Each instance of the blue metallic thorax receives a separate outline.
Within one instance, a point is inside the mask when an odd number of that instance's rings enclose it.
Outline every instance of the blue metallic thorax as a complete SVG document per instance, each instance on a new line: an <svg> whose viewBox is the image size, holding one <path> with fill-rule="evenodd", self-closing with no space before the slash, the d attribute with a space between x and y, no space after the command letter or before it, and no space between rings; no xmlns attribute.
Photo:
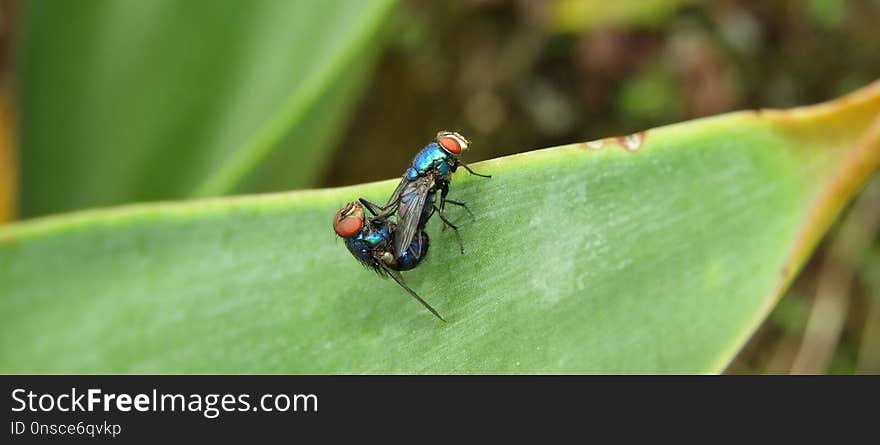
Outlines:
<svg viewBox="0 0 880 445"><path fill-rule="evenodd" d="M420 151L416 156L406 174L407 179L414 180L419 177L423 176L433 169L436 169L443 177L448 178L451 173L451 166L454 162L453 156L442 148L437 142L432 142Z"/></svg>
<svg viewBox="0 0 880 445"><path fill-rule="evenodd" d="M374 230L368 232L362 230L358 237L366 244L372 247L382 246L388 242L391 238L391 233L388 229L388 224L374 225Z"/></svg>
<svg viewBox="0 0 880 445"><path fill-rule="evenodd" d="M346 248L363 264L379 272L379 259L375 256L392 250L392 230L387 222L379 222L364 227L356 236L345 239ZM409 270L415 268L427 252L429 240L426 234L422 233L413 240L409 249L396 259L395 264L388 266L396 270ZM411 252L420 252L419 257L415 255Z"/></svg>
<svg viewBox="0 0 880 445"><path fill-rule="evenodd" d="M372 267L377 267L377 259L372 255L375 249L386 251L390 248L391 234L386 223L385 224L372 225L369 229L365 226L356 236L346 239L345 243L350 252L361 262Z"/></svg>

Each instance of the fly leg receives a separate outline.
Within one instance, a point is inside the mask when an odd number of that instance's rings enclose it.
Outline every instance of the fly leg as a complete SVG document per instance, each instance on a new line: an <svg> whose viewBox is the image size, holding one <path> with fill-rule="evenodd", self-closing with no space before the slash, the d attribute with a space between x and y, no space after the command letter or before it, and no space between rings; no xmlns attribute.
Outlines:
<svg viewBox="0 0 880 445"><path fill-rule="evenodd" d="M389 217L398 210L400 199L400 195L407 182L401 180L384 207L371 202L363 198L359 198L359 200L374 216L385 219Z"/></svg>
<svg viewBox="0 0 880 445"><path fill-rule="evenodd" d="M468 214L472 220L473 221L477 220L476 219L474 215L471 211L467 206L465 202L457 201L449 199L445 199L447 200L445 202L450 204L457 205L464 208L464 209Z"/></svg>
<svg viewBox="0 0 880 445"><path fill-rule="evenodd" d="M467 206L465 202L455 201L456 200L447 199L446 201L447 203L457 205L463 207L470 217L472 221L477 221L474 215L471 211ZM443 224L441 231L445 231L447 225ZM435 205L434 207L435 211L439 210ZM434 213L432 210L432 214Z"/></svg>
<svg viewBox="0 0 880 445"><path fill-rule="evenodd" d="M448 186L443 187L441 191L440 204L439 208L434 207L445 226L449 226L453 230L455 234L460 247L461 254L464 254L464 249L462 240L457 226L453 224L446 218L445 213L445 204L449 201L445 198L448 193Z"/></svg>
<svg viewBox="0 0 880 445"><path fill-rule="evenodd" d="M475 172L465 164L460 164L460 166L467 170L470 174L481 177L486 178L491 178L491 175L487 175L481 174Z"/></svg>
<svg viewBox="0 0 880 445"><path fill-rule="evenodd" d="M446 322L432 306L424 300L414 291L405 283L401 275L396 271L389 268L384 264L381 264L381 267L403 288L415 299L425 307L429 311L439 319L444 322Z"/></svg>
<svg viewBox="0 0 880 445"><path fill-rule="evenodd" d="M359 202L369 211L375 216L384 218L393 214L395 209L393 205L390 205L386 207L382 207L363 198L359 198Z"/></svg>

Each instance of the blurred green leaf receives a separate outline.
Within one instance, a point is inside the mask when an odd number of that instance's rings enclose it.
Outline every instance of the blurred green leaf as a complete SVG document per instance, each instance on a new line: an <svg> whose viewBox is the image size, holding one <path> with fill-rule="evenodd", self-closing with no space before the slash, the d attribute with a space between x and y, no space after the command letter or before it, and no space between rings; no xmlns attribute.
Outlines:
<svg viewBox="0 0 880 445"><path fill-rule="evenodd" d="M619 0L615 1L593 0L553 0L550 6L549 18L557 30L565 32L580 32L603 28L608 28L617 26L644 27L652 27L658 25L683 6L700 2L697 0Z"/></svg>
<svg viewBox="0 0 880 445"><path fill-rule="evenodd" d="M432 251L421 267L405 274L409 283L450 321L440 323L391 281L379 279L356 262L329 228L332 214L346 202L360 196L381 201L395 187L395 180L344 188L173 204L140 205L50 218L0 228L0 370L8 372L549 373L720 373L766 316L835 216L880 164L880 83L836 102L790 111L741 112L650 130L638 135L548 149L479 163L473 167L495 176L489 180L456 173L451 196L469 202L478 220L461 224L467 254L460 255L453 234L431 223Z"/></svg>
<svg viewBox="0 0 880 445"><path fill-rule="evenodd" d="M327 165L332 159L327 150L320 148L336 146L344 135L353 102L371 78L370 74L374 67L375 55L366 51L358 57L360 61L345 73L344 79L340 79L332 88L325 92L308 113L301 118L281 144L284 149L276 150L259 166L252 171L240 188L250 192L262 192L301 188L313 185L319 181Z"/></svg>
<svg viewBox="0 0 880 445"><path fill-rule="evenodd" d="M679 85L674 76L664 70L652 69L635 76L624 84L617 100L617 107L621 121L649 122L656 123L668 116L680 116L683 112L685 106Z"/></svg>
<svg viewBox="0 0 880 445"><path fill-rule="evenodd" d="M847 9L847 3L839 0L809 0L806 4L807 15L812 22L826 28L833 28L841 26L846 20L848 12Z"/></svg>
<svg viewBox="0 0 880 445"><path fill-rule="evenodd" d="M0 224L15 219L17 213L19 180L17 136L15 127L16 117L13 105L14 101L8 79L4 79L0 75Z"/></svg>
<svg viewBox="0 0 880 445"><path fill-rule="evenodd" d="M216 195L232 192L279 147L299 161L273 167L283 179L273 184L288 187L300 187L312 184L364 81L375 58L380 29L391 8L392 0L311 2L259 0L253 2L90 0L79 2L31 2L26 5L21 71L23 213L28 216L79 208L136 201ZM320 125L304 125L320 109Z"/></svg>

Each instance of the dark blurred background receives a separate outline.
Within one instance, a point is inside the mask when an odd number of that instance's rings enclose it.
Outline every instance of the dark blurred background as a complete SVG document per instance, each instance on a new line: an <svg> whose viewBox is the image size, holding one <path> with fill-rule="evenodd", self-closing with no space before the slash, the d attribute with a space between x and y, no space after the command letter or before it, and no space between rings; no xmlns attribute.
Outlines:
<svg viewBox="0 0 880 445"><path fill-rule="evenodd" d="M523 151L635 132L642 129L740 109L803 106L837 97L880 78L880 0L674 1L555 0L539 1L470 0L444 1L410 0L399 2L383 31L386 47L336 146L335 155L315 186L338 186L397 177L410 157L440 128L460 130L472 140L474 148L465 155L466 163ZM880 243L877 236L880 213L880 182L876 177L833 228L776 309L727 371L731 373L880 373ZM11 37L22 5L17 1L0 1L0 114L14 116L9 85ZM15 150L0 146L0 169L5 163L2 156L15 157ZM3 195L0 183L0 213L16 195ZM0 127L0 144L4 144L12 127Z"/></svg>
<svg viewBox="0 0 880 445"><path fill-rule="evenodd" d="M325 175L321 186L350 184L398 176L401 164L439 128L454 126L472 139L475 148L467 155L469 160L493 158L532 148L539 148L634 132L641 129L739 109L795 106L829 100L880 78L880 0L711 1L530 1L466 0L443 2L414 0L401 3L397 19L389 30L390 44L346 137L340 155Z"/></svg>

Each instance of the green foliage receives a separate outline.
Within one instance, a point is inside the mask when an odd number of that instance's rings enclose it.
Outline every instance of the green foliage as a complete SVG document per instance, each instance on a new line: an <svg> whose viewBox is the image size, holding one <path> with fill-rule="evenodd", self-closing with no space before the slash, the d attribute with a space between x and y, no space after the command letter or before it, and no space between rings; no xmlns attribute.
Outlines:
<svg viewBox="0 0 880 445"><path fill-rule="evenodd" d="M636 76L624 86L618 99L618 109L623 121L627 121L655 123L662 120L665 115L681 115L684 107L682 96L674 79L665 72L657 70L651 70Z"/></svg>
<svg viewBox="0 0 880 445"><path fill-rule="evenodd" d="M57 216L0 227L0 372L461 373L720 373L768 314L835 217L880 165L880 83L838 102L786 112L738 113L655 129L640 134L536 151L474 165L493 179L456 175L451 197L468 201L478 220L459 215L467 253L460 255L453 234L431 223L432 252L420 267L403 275L450 323L440 323L391 281L382 281L359 266L329 229L331 214L358 195L382 202L395 185L392 181L335 189L162 204L143 204ZM88 0L80 2L35 2L26 4L19 56L23 213L27 217L94 206L313 186L372 72L394 1L255 2ZM598 95L619 82L608 111L637 127L693 112L694 89L719 93L710 111L726 104L724 61L705 51L697 60L715 82L698 82L681 91L679 74L652 65L650 49L631 68L616 62L640 46L622 27L655 29L692 1L587 2L551 1L541 21L552 30L586 38L585 30L605 30L603 45L585 52L613 49L594 64L558 62L614 75L589 87ZM535 46L480 25L474 35L463 31L464 16L432 14L457 24L443 29L443 20L420 22L426 42L410 52L429 74L466 86L475 60L511 60L485 52L460 51L474 40L507 42L523 60L542 60ZM444 103L377 131L396 138L419 123L481 109L469 101L506 88L485 84L482 96L471 87L452 88ZM877 370L878 304L870 300L860 347L842 347L830 370ZM560 125L554 131L606 129L602 110L593 110L590 129L574 108L529 98L530 114ZM852 12L829 1L810 1L805 16L827 32L841 27ZM733 46L755 51L758 33L749 15L724 15L734 22ZM799 103L795 81L766 74L754 77L784 103ZM813 317L803 306L782 306L775 316L789 336ZM863 83L866 71L846 69L843 77L831 66L824 69L837 84L806 79L802 85L843 87ZM474 148L486 158L506 142L476 136ZM525 64L517 75L498 70L497 84L525 84ZM384 79L396 98L419 93L413 84L398 92L399 79ZM436 34L456 55L430 51ZM522 127L514 114L497 114L507 128ZM529 132L503 131L508 141L524 142ZM546 87L557 99L574 97L575 91ZM873 252L860 267L871 272L878 256ZM865 272L865 287L876 288L876 274ZM0 165L16 177L12 156ZM785 73L813 71L769 64Z"/></svg>
<svg viewBox="0 0 880 445"><path fill-rule="evenodd" d="M33 2L26 4L21 69L23 213L28 216L88 207L138 201L224 194L239 189L248 176L274 154L300 160L272 166L274 181L250 182L249 189L308 186L315 181L355 99L368 78L378 47L376 39L393 2L387 0L356 2L341 0L318 2L256 0L251 2L92 0L80 2Z"/></svg>
<svg viewBox="0 0 880 445"><path fill-rule="evenodd" d="M7 372L444 373L714 373L722 370L766 315L831 219L854 192L876 165L877 139L863 137L880 108L876 86L872 93L793 113L738 113L650 130L644 135L537 151L475 164L475 168L495 176L487 180L458 172L453 181L453 198L468 201L478 221L460 220L467 253L459 254L453 234L430 225L431 253L423 265L404 276L450 323L440 323L389 280L381 280L358 265L329 228L333 212L358 195L380 201L394 188L394 180L345 188L174 204L143 205L50 218L0 229L0 370ZM854 165L852 154L870 155ZM833 187L837 192L829 201L824 192Z"/></svg>

